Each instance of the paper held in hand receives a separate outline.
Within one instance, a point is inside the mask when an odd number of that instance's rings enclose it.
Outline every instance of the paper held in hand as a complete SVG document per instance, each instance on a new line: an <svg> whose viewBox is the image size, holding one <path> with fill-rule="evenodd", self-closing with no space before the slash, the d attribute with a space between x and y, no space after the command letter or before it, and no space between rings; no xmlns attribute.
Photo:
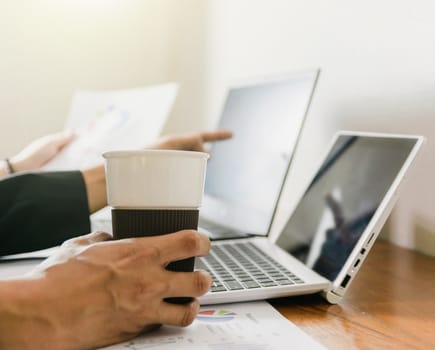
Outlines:
<svg viewBox="0 0 435 350"><path fill-rule="evenodd" d="M102 153L111 150L130 150L143 148L158 138L175 99L178 87L175 83L123 90L101 91L78 91L73 98L71 109L65 127L75 133L75 139L54 159L44 166L43 170L77 170L86 169L103 163Z"/></svg>

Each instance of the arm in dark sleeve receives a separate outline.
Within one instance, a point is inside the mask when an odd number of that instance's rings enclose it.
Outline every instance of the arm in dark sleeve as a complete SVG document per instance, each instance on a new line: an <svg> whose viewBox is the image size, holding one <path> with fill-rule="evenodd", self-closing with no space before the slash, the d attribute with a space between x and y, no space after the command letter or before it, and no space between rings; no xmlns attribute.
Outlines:
<svg viewBox="0 0 435 350"><path fill-rule="evenodd" d="M85 184L81 172L77 171L64 172L30 173L10 177L0 181L0 256L47 248L58 245L66 239L90 232L89 211Z"/></svg>

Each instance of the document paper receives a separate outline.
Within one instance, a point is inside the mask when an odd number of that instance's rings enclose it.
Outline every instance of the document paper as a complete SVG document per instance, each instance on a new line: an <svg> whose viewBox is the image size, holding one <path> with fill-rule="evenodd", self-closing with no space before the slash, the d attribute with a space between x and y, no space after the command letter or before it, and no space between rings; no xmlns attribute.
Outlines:
<svg viewBox="0 0 435 350"><path fill-rule="evenodd" d="M139 149L143 148L152 142L158 137L165 122L175 99L177 91L177 85L173 83L125 90L107 91L79 91L74 96L70 113L65 127L75 133L75 139L68 145L51 161L45 165L44 170L70 170L85 169L103 163L102 153L111 150L118 150Z"/></svg>
<svg viewBox="0 0 435 350"><path fill-rule="evenodd" d="M211 307L203 306L196 319L189 327L184 328L165 326L156 331L148 333L131 341L103 348L107 350L141 350L150 349L157 350L162 349L169 350L173 349L182 350L260 350L302 349L307 350L326 349L285 318L268 303L264 301L256 302L220 305L215 305Z"/></svg>

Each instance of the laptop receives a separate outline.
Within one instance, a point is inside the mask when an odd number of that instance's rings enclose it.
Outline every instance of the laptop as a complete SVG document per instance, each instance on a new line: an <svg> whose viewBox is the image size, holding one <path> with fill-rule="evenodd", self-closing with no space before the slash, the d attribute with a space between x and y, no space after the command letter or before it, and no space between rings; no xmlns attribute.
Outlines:
<svg viewBox="0 0 435 350"><path fill-rule="evenodd" d="M233 131L233 138L213 144L210 150L210 158L207 168L203 204L200 211L199 230L206 233L213 239L220 239L234 237L245 237L256 234L266 236L272 222L281 191L313 94L319 74L319 69L291 73L283 76L233 84L228 91L217 129L228 129Z"/></svg>
<svg viewBox="0 0 435 350"><path fill-rule="evenodd" d="M202 304L213 304L245 301L314 293L321 293L329 303L338 303L356 276L397 199L399 187L425 139L420 136L393 135L342 131L337 133L309 185L295 207L281 233L275 238L259 236L239 239L228 239L213 241L210 255L196 259L195 267L207 270L212 274L213 282L211 290L199 299Z"/></svg>
<svg viewBox="0 0 435 350"><path fill-rule="evenodd" d="M266 236L272 222L283 184L310 104L320 71L316 69L312 69L284 74L275 77L257 78L233 83L228 89L219 121L218 128L232 130L234 135L230 140L213 143L210 152L210 158L208 162L204 197L200 212L199 230L209 235L212 240L233 237L247 237L254 233ZM106 207L90 216L92 231L100 231L112 232L112 227L110 207ZM247 217L256 218L250 223Z"/></svg>

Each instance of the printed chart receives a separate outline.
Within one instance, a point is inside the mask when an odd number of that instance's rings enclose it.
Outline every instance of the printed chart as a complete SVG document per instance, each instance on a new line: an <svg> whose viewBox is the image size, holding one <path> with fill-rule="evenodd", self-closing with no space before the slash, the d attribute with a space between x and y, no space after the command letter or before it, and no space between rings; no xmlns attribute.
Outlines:
<svg viewBox="0 0 435 350"><path fill-rule="evenodd" d="M316 350L325 348L304 333L280 314L267 302L258 302L220 305L216 307L203 307L192 325L186 328L164 326L158 330L124 343L111 346L103 349L110 350L145 350L150 349L207 350L287 350L290 343L294 349Z"/></svg>
<svg viewBox="0 0 435 350"><path fill-rule="evenodd" d="M216 323L225 322L233 320L236 316L237 314L234 312L228 310L216 309L206 309L200 311L196 319L201 322Z"/></svg>
<svg viewBox="0 0 435 350"><path fill-rule="evenodd" d="M171 109L177 93L177 84L170 83L160 85L134 89L111 91L79 91L74 96L70 113L65 127L75 133L75 139L61 151L61 153L46 165L44 170L57 170L84 169L103 163L102 153L112 150L141 149L157 139Z"/></svg>

